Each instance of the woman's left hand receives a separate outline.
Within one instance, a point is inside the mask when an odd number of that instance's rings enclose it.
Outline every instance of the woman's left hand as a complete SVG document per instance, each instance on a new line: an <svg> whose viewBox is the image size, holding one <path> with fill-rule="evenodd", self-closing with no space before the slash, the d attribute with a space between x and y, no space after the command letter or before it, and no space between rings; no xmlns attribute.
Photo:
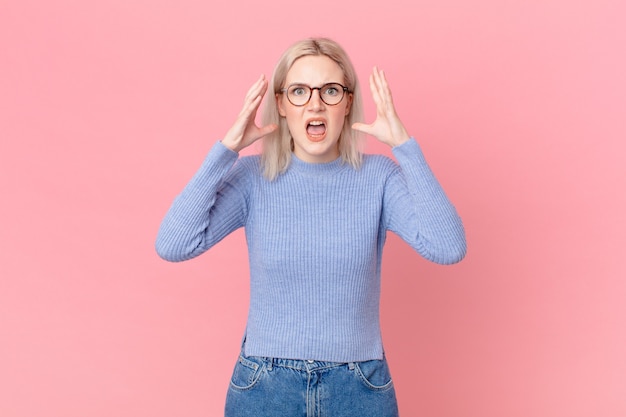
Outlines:
<svg viewBox="0 0 626 417"><path fill-rule="evenodd" d="M410 137L396 113L389 87L383 71L375 66L369 80L370 87L376 107L377 116L375 121L371 124L357 123L352 124L352 128L375 137L380 141L394 147L408 141Z"/></svg>

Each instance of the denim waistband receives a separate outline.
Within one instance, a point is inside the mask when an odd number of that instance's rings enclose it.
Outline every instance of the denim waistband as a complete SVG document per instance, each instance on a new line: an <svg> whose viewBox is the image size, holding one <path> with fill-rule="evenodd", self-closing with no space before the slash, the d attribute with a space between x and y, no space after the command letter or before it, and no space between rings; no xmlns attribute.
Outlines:
<svg viewBox="0 0 626 417"><path fill-rule="evenodd" d="M355 366L355 362L336 362L312 360L289 359L285 358L259 357L255 358L262 360L267 363L268 370L271 370L273 366L288 368L301 371L308 371L308 372L344 366L348 366L351 371ZM241 343L241 350L240 355L244 358L249 358L250 356L245 356L245 345L246 337L245 333Z"/></svg>
<svg viewBox="0 0 626 417"><path fill-rule="evenodd" d="M288 368L301 371L308 371L306 372L316 371L343 366L348 366L351 370L354 366L353 362L348 363L308 360L302 360L278 358L262 358L268 365L270 369L274 366Z"/></svg>

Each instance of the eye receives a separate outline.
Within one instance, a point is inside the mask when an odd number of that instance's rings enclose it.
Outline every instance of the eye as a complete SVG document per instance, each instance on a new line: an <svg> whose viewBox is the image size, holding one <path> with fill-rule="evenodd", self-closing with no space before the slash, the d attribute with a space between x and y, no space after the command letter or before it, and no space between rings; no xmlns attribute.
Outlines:
<svg viewBox="0 0 626 417"><path fill-rule="evenodd" d="M338 95L340 90L339 89L337 86L333 85L329 86L327 86L324 91L324 94L328 96L336 96Z"/></svg>
<svg viewBox="0 0 626 417"><path fill-rule="evenodd" d="M305 96L307 93L307 88L302 86L293 86L290 91L290 93L294 96Z"/></svg>

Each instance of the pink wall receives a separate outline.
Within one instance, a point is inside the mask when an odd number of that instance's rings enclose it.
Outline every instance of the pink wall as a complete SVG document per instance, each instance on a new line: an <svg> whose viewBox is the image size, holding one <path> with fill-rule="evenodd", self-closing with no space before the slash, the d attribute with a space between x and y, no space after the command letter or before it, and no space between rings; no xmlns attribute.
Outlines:
<svg viewBox="0 0 626 417"><path fill-rule="evenodd" d="M626 232L626 172L623 161L626 149L625 4L617 0L504 2L495 0L388 1L366 4L359 0L306 3L281 0L262 7L255 1L226 2L157 0L59 1L8 0L0 3L0 185L2 192L0 239L0 415L6 417L219 416L244 324L247 302L247 267L243 234L237 233L200 259L176 265L159 260L152 247L158 226L169 204L236 116L245 91L261 72L269 75L281 51L297 39L318 34L333 37L347 47L364 81L375 64L388 74L401 118L423 146L433 168L464 218L470 246L466 260L452 268L428 264L393 236L385 252L382 314L384 335L403 416L481 417L586 416L626 416L626 268L622 259ZM390 153L371 141L369 151ZM371 118L373 106L367 91L367 112Z"/></svg>

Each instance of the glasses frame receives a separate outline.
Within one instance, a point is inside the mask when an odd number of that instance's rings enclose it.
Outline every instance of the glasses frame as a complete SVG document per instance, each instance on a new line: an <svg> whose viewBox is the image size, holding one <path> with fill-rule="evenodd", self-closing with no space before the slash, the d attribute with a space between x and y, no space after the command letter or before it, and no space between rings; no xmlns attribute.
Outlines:
<svg viewBox="0 0 626 417"><path fill-rule="evenodd" d="M287 99L293 106L300 107L307 105L310 101L312 97L314 90L318 90L318 94L321 101L327 105L332 106L338 105L342 102L346 92L350 94L352 93L349 88L339 83L335 82L331 82L323 85L319 87L312 87L308 85L301 83L295 83L291 84L285 88L280 89L280 93L287 93L291 87L296 86L300 86L309 88L309 96L305 103L301 104L296 104L291 101L288 94L286 94ZM342 94L341 99L337 103L331 104L326 102L323 98L321 94L321 90L330 85L335 85L340 86L342 90Z"/></svg>

